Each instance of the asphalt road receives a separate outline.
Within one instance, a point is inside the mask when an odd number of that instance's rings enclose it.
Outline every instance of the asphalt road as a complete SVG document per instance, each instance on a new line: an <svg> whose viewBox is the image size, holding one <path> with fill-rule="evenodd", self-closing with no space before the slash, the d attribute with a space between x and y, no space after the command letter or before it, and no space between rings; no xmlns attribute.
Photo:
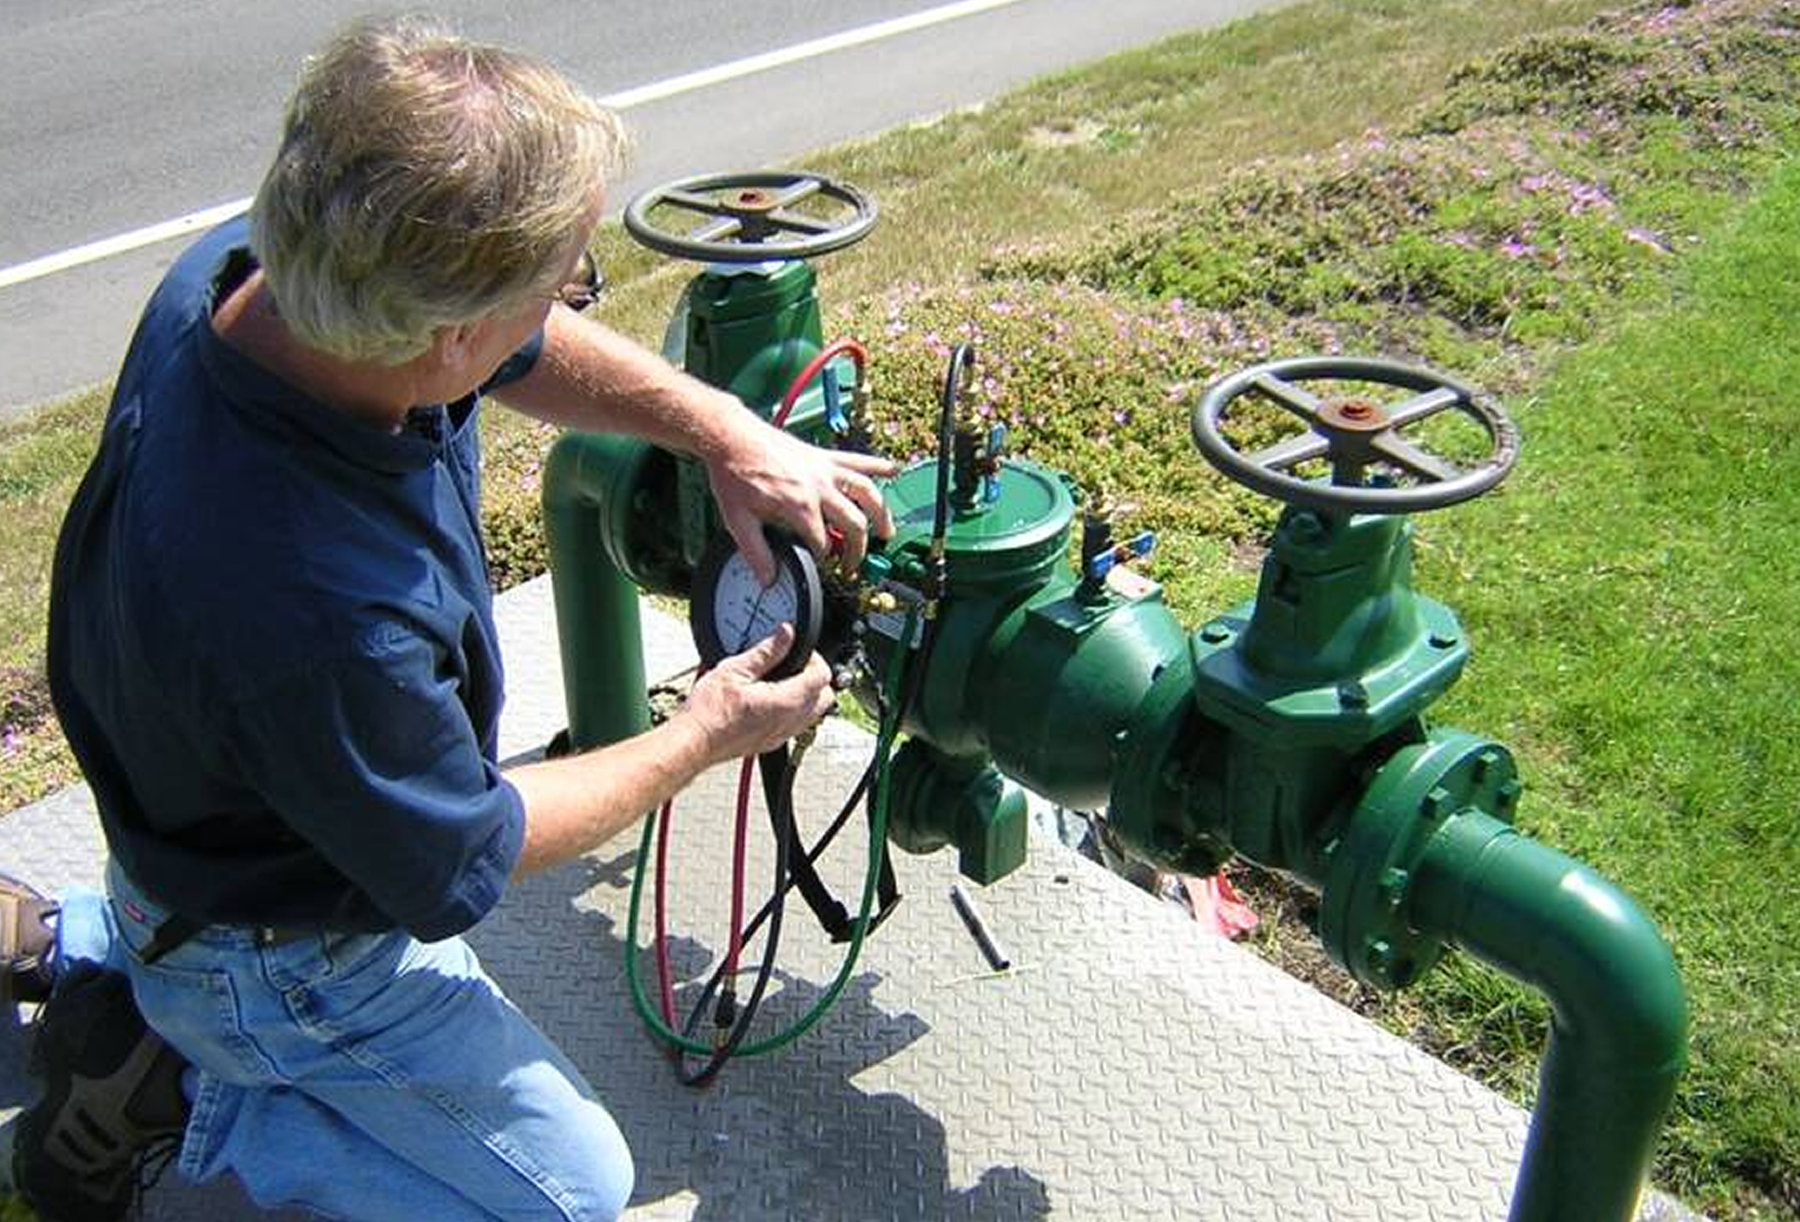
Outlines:
<svg viewBox="0 0 1800 1222"><path fill-rule="evenodd" d="M365 0L249 5L210 0L8 0L0 48L0 277L28 262L251 195L278 133L280 110L302 57L328 33L368 5ZM1045 73L1182 31L1220 23L1280 0L1019 0L908 31L624 106L639 147L630 176L612 196L615 207L646 186L687 174L791 164L806 151L985 99ZM434 7L471 36L517 45L549 58L595 95L612 97L709 68L943 7L943 0L791 0L618 0L603 6L541 0L438 0ZM0 288L0 419L113 375L144 297L186 239L182 237Z"/></svg>

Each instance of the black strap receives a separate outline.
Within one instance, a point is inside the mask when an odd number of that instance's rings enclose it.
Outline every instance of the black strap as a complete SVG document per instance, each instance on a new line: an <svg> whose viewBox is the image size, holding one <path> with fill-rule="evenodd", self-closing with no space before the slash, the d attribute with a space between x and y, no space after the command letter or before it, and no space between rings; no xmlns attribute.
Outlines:
<svg viewBox="0 0 1800 1222"><path fill-rule="evenodd" d="M891 855L891 845L884 839L879 847L880 861L877 887L878 907L870 923L870 932L877 928L891 913L901 898ZM871 784L866 809L870 825L870 835L874 834L875 786Z"/></svg>
<svg viewBox="0 0 1800 1222"><path fill-rule="evenodd" d="M845 906L833 896L819 875L805 848L794 820L780 821L777 816L780 802L779 786L787 766L788 748L784 745L760 755L759 766L766 804L775 834L788 841L788 874L827 936L837 943L848 941L851 934L850 915Z"/></svg>
<svg viewBox="0 0 1800 1222"><path fill-rule="evenodd" d="M206 927L204 923L176 914L170 916L157 926L139 957L140 961L146 965L153 964L189 941Z"/></svg>

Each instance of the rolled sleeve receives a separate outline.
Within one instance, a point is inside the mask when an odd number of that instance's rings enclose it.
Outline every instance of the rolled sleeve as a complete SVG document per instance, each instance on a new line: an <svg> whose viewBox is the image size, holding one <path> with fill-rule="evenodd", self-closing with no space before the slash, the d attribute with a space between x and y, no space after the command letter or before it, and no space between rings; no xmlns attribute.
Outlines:
<svg viewBox="0 0 1800 1222"><path fill-rule="evenodd" d="M234 708L228 732L242 768L272 811L396 923L426 942L449 937L472 926L498 902L523 845L524 813L520 795L485 755L458 693L457 677L443 672L447 652L417 630L385 624L365 634L350 653L264 685Z"/></svg>

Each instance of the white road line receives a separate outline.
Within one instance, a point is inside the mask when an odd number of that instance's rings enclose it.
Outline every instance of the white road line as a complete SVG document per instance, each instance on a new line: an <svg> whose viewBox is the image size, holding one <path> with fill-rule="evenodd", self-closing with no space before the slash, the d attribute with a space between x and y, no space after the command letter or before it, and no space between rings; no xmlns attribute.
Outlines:
<svg viewBox="0 0 1800 1222"><path fill-rule="evenodd" d="M612 94L598 100L616 110L623 110L813 58L1023 2L1019 0L960 0L938 7L841 32ZM208 228L247 210L252 200L246 197L166 221L0 269L0 289L48 276L109 257Z"/></svg>

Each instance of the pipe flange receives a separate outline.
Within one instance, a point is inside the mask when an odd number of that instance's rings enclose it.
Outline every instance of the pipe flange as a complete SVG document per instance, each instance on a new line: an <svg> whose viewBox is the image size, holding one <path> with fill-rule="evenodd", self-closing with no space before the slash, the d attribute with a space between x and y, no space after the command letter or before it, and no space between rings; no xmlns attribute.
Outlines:
<svg viewBox="0 0 1800 1222"><path fill-rule="evenodd" d="M1330 957L1363 984L1382 990L1405 988L1436 964L1445 947L1441 931L1415 929L1407 919L1411 886L1427 842L1449 817L1472 806L1510 824L1521 790L1513 758L1505 746L1458 730L1433 731L1427 741L1400 749L1377 771L1339 837L1327 848L1328 863L1318 929Z"/></svg>

